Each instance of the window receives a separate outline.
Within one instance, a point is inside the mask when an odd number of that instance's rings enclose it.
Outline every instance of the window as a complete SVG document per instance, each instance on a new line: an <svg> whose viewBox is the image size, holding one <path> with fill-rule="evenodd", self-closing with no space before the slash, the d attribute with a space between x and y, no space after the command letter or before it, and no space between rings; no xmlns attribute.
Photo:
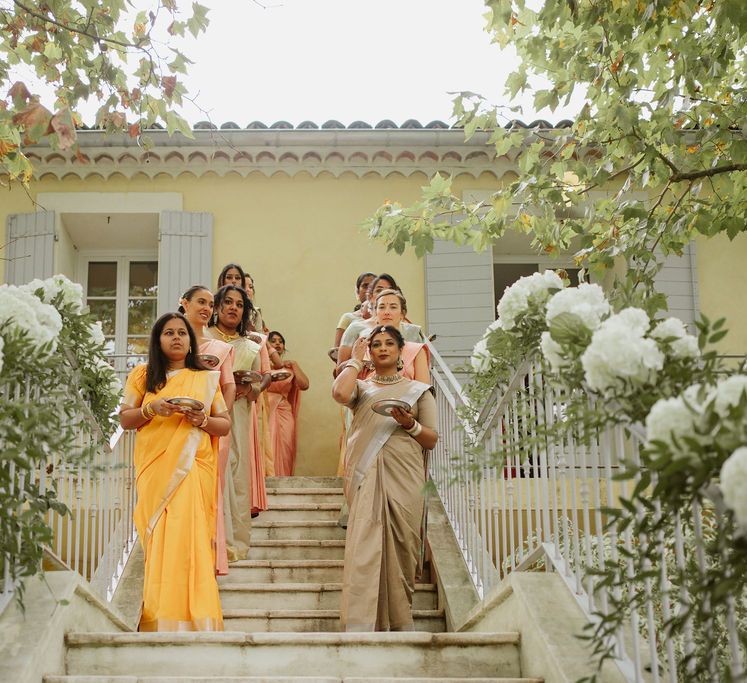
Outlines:
<svg viewBox="0 0 747 683"><path fill-rule="evenodd" d="M87 303L96 319L101 322L107 344L107 352L113 357L116 370L125 371L140 362L147 353L150 331L156 319L158 268L157 259L108 255L83 257L83 281Z"/></svg>

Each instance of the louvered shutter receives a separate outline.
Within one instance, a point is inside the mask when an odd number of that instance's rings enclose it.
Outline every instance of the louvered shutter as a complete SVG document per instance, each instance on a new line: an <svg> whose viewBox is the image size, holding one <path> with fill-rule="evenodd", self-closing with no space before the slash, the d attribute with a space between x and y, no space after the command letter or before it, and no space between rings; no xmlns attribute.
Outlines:
<svg viewBox="0 0 747 683"><path fill-rule="evenodd" d="M55 213L50 211L40 211L35 213L10 215L7 221L6 244L3 255L6 259L5 279L8 284L18 285L27 283L35 278L45 279L54 275L54 269Z"/></svg>
<svg viewBox="0 0 747 683"><path fill-rule="evenodd" d="M451 365L457 365L471 354L474 345L481 337L487 326L495 320L492 253L490 249L478 254L469 246L459 246L449 241L436 241L433 252L425 256L426 285L427 333L438 335L434 345Z"/></svg>
<svg viewBox="0 0 747 683"><path fill-rule="evenodd" d="M661 315L678 317L694 332L694 322L698 315L698 295L695 245L692 241L685 249L682 256L671 254L664 259L663 266L655 277L655 286L657 291L666 295L668 303L668 311Z"/></svg>
<svg viewBox="0 0 747 683"><path fill-rule="evenodd" d="M209 213L200 213L165 211L160 214L159 237L158 306L158 315L177 309L179 298L183 292L193 284L203 284L212 289L212 253L213 215Z"/></svg>

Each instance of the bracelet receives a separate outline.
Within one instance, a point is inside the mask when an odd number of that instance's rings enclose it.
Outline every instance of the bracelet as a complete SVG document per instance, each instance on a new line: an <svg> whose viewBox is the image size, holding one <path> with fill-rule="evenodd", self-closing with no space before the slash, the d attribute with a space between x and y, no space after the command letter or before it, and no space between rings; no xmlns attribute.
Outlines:
<svg viewBox="0 0 747 683"><path fill-rule="evenodd" d="M406 428L405 431L414 438L418 436L422 431L422 426L416 419L413 424L410 428Z"/></svg>
<svg viewBox="0 0 747 683"><path fill-rule="evenodd" d="M352 367L356 369L356 373L360 373L363 370L364 364L360 361L356 359L350 359L343 364L343 369L349 368L347 367Z"/></svg>
<svg viewBox="0 0 747 683"><path fill-rule="evenodd" d="M152 406L152 402L149 402L140 408L143 419L150 420L156 415L155 411Z"/></svg>
<svg viewBox="0 0 747 683"><path fill-rule="evenodd" d="M209 417L207 413L205 413L205 415L204 419L200 425L199 424L199 428L204 429L208 423Z"/></svg>

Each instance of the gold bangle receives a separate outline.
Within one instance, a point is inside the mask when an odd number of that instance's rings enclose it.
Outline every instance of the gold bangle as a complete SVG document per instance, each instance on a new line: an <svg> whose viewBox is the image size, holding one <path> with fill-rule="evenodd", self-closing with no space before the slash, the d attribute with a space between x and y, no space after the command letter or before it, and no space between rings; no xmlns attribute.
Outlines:
<svg viewBox="0 0 747 683"><path fill-rule="evenodd" d="M204 419L200 425L199 424L199 428L204 429L208 423L209 417L207 413L205 413L205 415Z"/></svg>
<svg viewBox="0 0 747 683"><path fill-rule="evenodd" d="M152 419L155 413L152 412L151 401L143 406L142 405L140 409L142 417L146 420Z"/></svg>

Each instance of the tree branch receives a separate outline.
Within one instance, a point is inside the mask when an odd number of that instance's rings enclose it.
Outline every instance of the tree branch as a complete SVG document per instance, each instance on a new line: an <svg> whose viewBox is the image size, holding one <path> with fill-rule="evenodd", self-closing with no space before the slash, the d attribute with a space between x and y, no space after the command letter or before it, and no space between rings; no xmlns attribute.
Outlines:
<svg viewBox="0 0 747 683"><path fill-rule="evenodd" d="M711 177L723 173L728 173L736 171L742 171L747 170L747 163L734 163L732 164L725 164L720 166L716 166L709 169L687 172L675 172L670 178L670 182L675 182L692 181L702 178Z"/></svg>

